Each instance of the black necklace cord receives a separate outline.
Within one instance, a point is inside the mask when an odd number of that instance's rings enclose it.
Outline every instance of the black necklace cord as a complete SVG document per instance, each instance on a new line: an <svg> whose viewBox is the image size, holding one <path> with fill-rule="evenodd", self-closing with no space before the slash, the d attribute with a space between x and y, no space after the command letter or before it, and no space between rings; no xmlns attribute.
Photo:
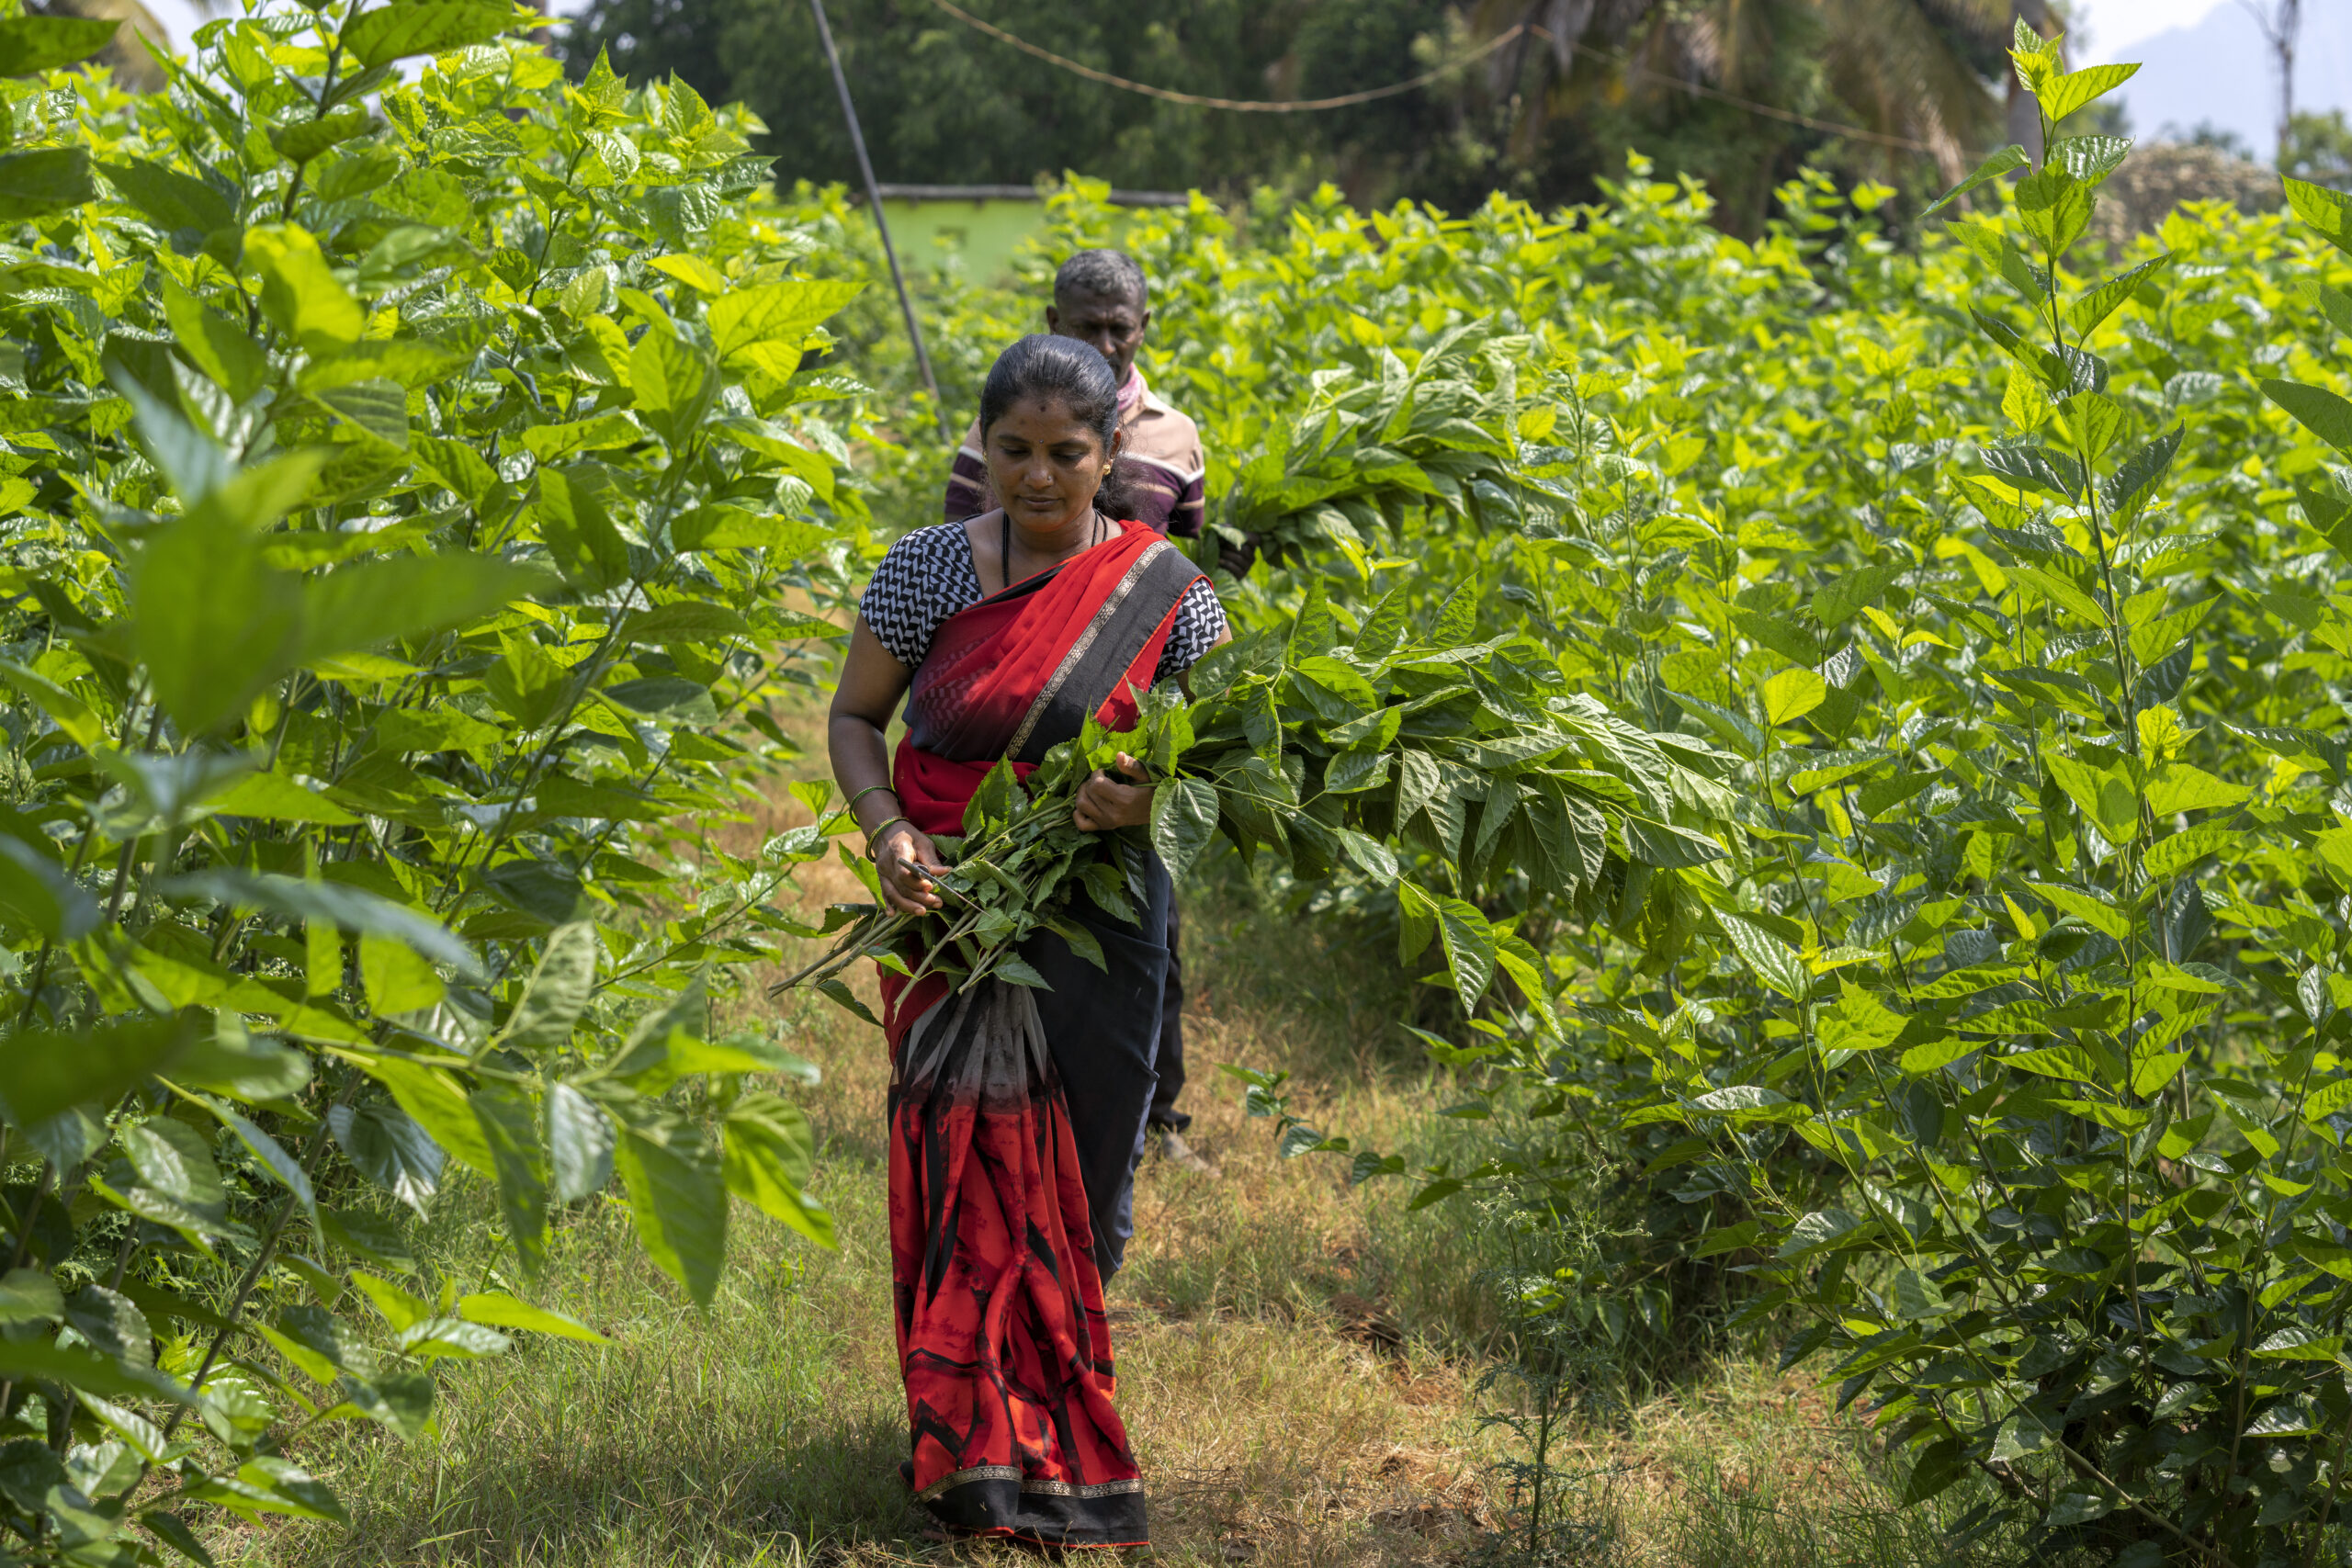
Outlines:
<svg viewBox="0 0 2352 1568"><path fill-rule="evenodd" d="M1013 584L1011 560L1012 535L1009 508L1001 508L1000 570L1001 579L1000 592L1008 589ZM1107 521L1099 510L1090 505L1090 518L1089 548L1098 546L1107 538Z"/></svg>

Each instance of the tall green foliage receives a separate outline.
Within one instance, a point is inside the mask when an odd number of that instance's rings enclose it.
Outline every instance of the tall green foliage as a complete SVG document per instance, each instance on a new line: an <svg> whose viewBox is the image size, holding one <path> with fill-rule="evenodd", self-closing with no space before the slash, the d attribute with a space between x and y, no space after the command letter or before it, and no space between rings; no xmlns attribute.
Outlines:
<svg viewBox="0 0 2352 1568"><path fill-rule="evenodd" d="M1620 1128L1668 1127L1645 1151L1651 1170L1678 1169L1686 1202L1729 1198L1745 1216L1707 1235L1702 1252L1739 1252L1762 1288L1747 1313L1794 1312L1802 1325L1782 1359L1831 1356L1845 1404L1875 1386L1878 1420L1913 1449L1915 1499L1979 1471L2002 1493L1965 1522L1983 1530L2023 1515L2051 1546L2097 1543L2148 1562L2300 1555L2324 1522L2345 1394L2335 1371L2334 1174L2333 929L2304 890L2311 823L2273 752L2298 758L2291 681L2250 712L2232 674L2224 531L2162 504L2184 438L2166 381L2120 375L2094 335L2139 295L2158 305L2169 256L2079 281L2067 264L2121 144L2054 139L2001 223L1963 222L1961 238L2015 299L1979 299L1973 322L2010 360L2001 435L1933 490L1889 474L1879 548L1815 595L1800 618L1759 598L1726 620L1789 667L1673 700L1754 761L1762 829L1783 864L1729 890L1712 912L1729 964L1653 998L1623 992L1582 1015L1646 1068L1648 1095L1618 1110ZM2058 74L2052 51L2021 38L2018 68L2053 120L2110 86L2120 73ZM2237 938L2228 968L2205 961L2215 936ZM2304 919L2313 943L2264 939Z"/></svg>
<svg viewBox="0 0 2352 1568"><path fill-rule="evenodd" d="M1821 332L1819 371L1778 363L1722 412L1690 398L1691 354L1655 339L1553 383L1576 496L1510 546L1497 586L1551 628L1564 664L1742 757L1747 856L1671 888L1680 916L1625 945L1570 920L1550 928L1557 1032L1506 1008L1443 1056L1498 1073L1529 1114L1565 1128L1428 1175L1427 1199L1475 1183L1544 1193L1598 1159L1637 1158L1665 1206L1651 1225L1684 1260L1734 1267L1747 1282L1742 1325L1791 1325L1783 1364L1817 1358L1905 1452L1915 1502L1974 1474L1986 1499L1952 1521L1964 1540L2025 1530L2036 1550L2098 1549L2128 1562L2313 1561L2329 1531L2343 1463L2346 1079L2339 1051L2344 944L2341 536L2352 496L2254 400L2247 372L2285 365L2260 390L2324 442L2352 450L2352 404L2311 382L2352 306L2252 246L2218 265L2198 222L2166 225L2184 250L2102 265L2077 244L2126 144L2054 131L2128 70L2060 73L2052 49L2021 36L2016 64L2044 108L2047 160L2004 154L1980 178L2026 169L1997 211L1955 224L1962 314L1923 318L1885 297L1874 317ZM1617 1338L1635 1318L1623 1283L1566 1267L1521 1298L1539 1315L1586 1314ZM2291 185L2294 209L2331 243L2347 233L2341 197ZM1675 1310L1645 1280L1637 1304L1654 1325Z"/></svg>
<svg viewBox="0 0 2352 1568"><path fill-rule="evenodd" d="M2016 65L2044 107L2050 158L1976 186L1949 232L1905 254L1878 231L1879 190L1792 181L1777 223L1752 245L1708 231L1704 192L1632 175L1600 205L1549 216L1498 200L1469 215L1351 212L1334 198L1229 217L1203 206L1156 219L1130 239L1155 281L1154 383L1204 423L1216 522L1272 528L1293 549L1227 596L1243 626L1279 626L1318 594L1347 620L1394 591L1430 607L1466 577L1480 590L1471 637L1518 631L1546 648L1565 678L1640 722L1733 753L1745 831L1720 862L1654 870L1597 921L1526 876L1459 890L1535 952L1540 985L1501 984L1431 1048L1509 1127L1485 1156L1422 1171L1422 1201L1467 1189L1518 1195L1539 1216L1611 1167L1640 1170L1647 1221L1511 1283L1521 1308L1607 1345L1682 1327L1714 1300L1866 1402L1905 1461L1908 1487L1973 1538L2096 1550L2132 1562L2310 1561L2334 1540L2345 1403L2345 1011L2344 552L2352 493L2323 459L2352 444L2335 340L2352 322L2339 199L2293 184L2294 220L2192 208L2124 256L2099 255L2082 237L2124 142L2054 135L2124 72L2061 73L2041 39L2020 39ZM1509 506L1488 505L1458 447L1376 439L1361 405L1390 374L1453 387L1473 426L1505 441ZM1403 901L1345 877L1298 897L1410 930ZM1510 344L1502 371L1445 363L1447 334L1474 319ZM1365 1175L1400 1163L1287 1123L1286 1150L1343 1149ZM1082 192L1071 194L1057 244L1092 236ZM1001 332L1013 316L967 295L960 320ZM1251 1103L1281 1116L1280 1084L1256 1079Z"/></svg>
<svg viewBox="0 0 2352 1568"><path fill-rule="evenodd" d="M498 0L334 1L209 24L162 96L126 100L96 75L58 73L112 32L69 20L0 18L0 561L6 792L0 833L0 1561L131 1562L168 1550L202 1561L201 1509L340 1519L334 1495L288 1454L290 1435L329 1419L428 1433L440 1364L497 1354L518 1334L594 1335L526 1302L560 1211L618 1183L650 1255L698 1303L712 1298L735 1197L828 1244L826 1212L803 1193L811 1138L795 1105L746 1077L807 1070L765 1034L714 1030L712 998L786 920L772 901L791 868L828 851L819 826L735 853L713 840L780 740L764 705L834 628L779 605L831 603L860 561L866 514L844 464L857 388L798 362L856 286L795 278L810 240L744 198L766 178L741 124L677 85L631 91L603 69L578 85L503 34L536 18ZM436 1279L403 1236L457 1171L492 1190L512 1259L487 1280Z"/></svg>

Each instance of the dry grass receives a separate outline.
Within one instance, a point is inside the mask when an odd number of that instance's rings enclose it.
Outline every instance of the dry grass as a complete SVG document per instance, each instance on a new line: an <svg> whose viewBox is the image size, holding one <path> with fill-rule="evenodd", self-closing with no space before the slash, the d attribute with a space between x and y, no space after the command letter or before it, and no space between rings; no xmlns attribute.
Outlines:
<svg viewBox="0 0 2352 1568"><path fill-rule="evenodd" d="M1220 1181L1148 1161L1139 1179L1136 1241L1111 1295L1125 1413L1150 1489L1157 1557L1175 1563L1383 1567L1481 1562L1804 1565L1936 1562L1932 1539L1893 1517L1865 1443L1806 1385L1734 1367L1713 1382L1566 1437L1558 1529L1536 1558L1515 1554L1511 1503L1495 1478L1501 1437L1478 1431L1475 1348L1493 1341L1477 1231L1450 1211L1406 1214L1402 1190L1348 1190L1336 1160L1276 1160L1266 1123L1247 1122L1219 1061L1295 1073L1298 1107L1324 1125L1389 1147L1425 1136L1431 1109L1452 1099L1396 1041L1404 989L1375 954L1337 949L1228 889L1187 901L1194 1139L1224 1165ZM638 1253L616 1200L583 1204L559 1234L546 1297L613 1336L608 1348L535 1340L509 1358L445 1376L437 1444L399 1446L366 1427L336 1427L297 1450L353 1504L351 1530L302 1524L221 1533L220 1561L268 1564L856 1565L1012 1559L1002 1549L930 1545L896 1475L905 1435L891 1329L881 1134L888 1066L877 1032L820 1000L787 1006L786 1037L824 1067L824 1083L801 1096L820 1134L819 1193L837 1214L842 1249L827 1255L743 1210L718 1303L698 1313ZM443 1270L468 1281L495 1272L488 1201L462 1191L447 1201L427 1242ZM847 871L820 864L803 876L808 904L860 896ZM767 820L731 830L744 840L787 824L800 808L780 794Z"/></svg>
<svg viewBox="0 0 2352 1568"><path fill-rule="evenodd" d="M1559 1493L1550 1505L1550 1562L1608 1564L1614 1568L1866 1568L2024 1561L2002 1548L1966 1556L1948 1549L1944 1535L1952 1519L1983 1497L1973 1486L1957 1487L1924 1508L1903 1510L1895 1506L1901 1478L1889 1468L1864 1416L1834 1413L1832 1395L1807 1376L1776 1374L1752 1361L1734 1360L1602 1427L1571 1426L1554 1458Z"/></svg>

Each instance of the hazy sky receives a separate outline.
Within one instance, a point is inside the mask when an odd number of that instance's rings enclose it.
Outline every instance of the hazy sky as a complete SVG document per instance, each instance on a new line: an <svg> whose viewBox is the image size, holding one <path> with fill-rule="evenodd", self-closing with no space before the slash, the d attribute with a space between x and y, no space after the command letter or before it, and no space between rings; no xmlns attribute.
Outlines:
<svg viewBox="0 0 2352 1568"><path fill-rule="evenodd" d="M2073 7L2080 30L2089 34L2092 51L2100 62L2113 57L2117 50L2173 28L2193 26L2216 9L2235 6L2237 0L2075 0Z"/></svg>
<svg viewBox="0 0 2352 1568"><path fill-rule="evenodd" d="M171 32L174 47L183 51L187 48L190 32L202 19L188 0L146 0L149 8Z"/></svg>
<svg viewBox="0 0 2352 1568"><path fill-rule="evenodd" d="M2257 154L2267 157L2275 141L2278 85L2262 29L2241 0L2075 0L2079 28L2087 35L2077 62L2087 63L2126 59L2142 62L2143 70L2121 92L2137 136L2154 136L2169 125L2185 130L2207 122L2236 132ZM2306 0L2298 53L2296 99L2299 109L2352 109L2352 0ZM2277 0L2259 0L2267 12Z"/></svg>

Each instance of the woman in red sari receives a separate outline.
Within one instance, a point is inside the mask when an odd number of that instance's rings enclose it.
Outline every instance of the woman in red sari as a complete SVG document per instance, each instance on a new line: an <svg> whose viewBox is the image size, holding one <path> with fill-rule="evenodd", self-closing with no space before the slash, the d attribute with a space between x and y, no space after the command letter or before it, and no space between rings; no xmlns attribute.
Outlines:
<svg viewBox="0 0 2352 1568"><path fill-rule="evenodd" d="M908 1473L917 1497L946 1530L1066 1548L1146 1544L1143 1485L1119 1414L1102 1292L1131 1233L1132 1182L1152 1094L1170 894L1165 869L1131 834L1117 848L1143 897L1131 921L1074 899L1069 912L1100 943L1104 969L1079 957L1060 937L1042 933L1021 950L1049 990L989 980L961 997L936 976L912 986L885 972L886 1033L892 1052L890 1201L897 1327L912 1435ZM1137 692L1173 678L1229 636L1212 588L1181 551L1139 523L1116 521L1117 387L1108 365L1090 344L1041 334L1010 347L991 370L981 400L981 435L999 512L910 533L889 550L866 590L831 712L830 754L894 909L919 914L942 907L932 874L945 868L932 836L961 833L966 804L1000 758L1023 773L1092 716L1117 729L1135 722ZM1147 784L1098 773L1077 794L1076 826L1098 831L1148 823L1153 792ZM904 697L908 729L891 762L883 733Z"/></svg>

